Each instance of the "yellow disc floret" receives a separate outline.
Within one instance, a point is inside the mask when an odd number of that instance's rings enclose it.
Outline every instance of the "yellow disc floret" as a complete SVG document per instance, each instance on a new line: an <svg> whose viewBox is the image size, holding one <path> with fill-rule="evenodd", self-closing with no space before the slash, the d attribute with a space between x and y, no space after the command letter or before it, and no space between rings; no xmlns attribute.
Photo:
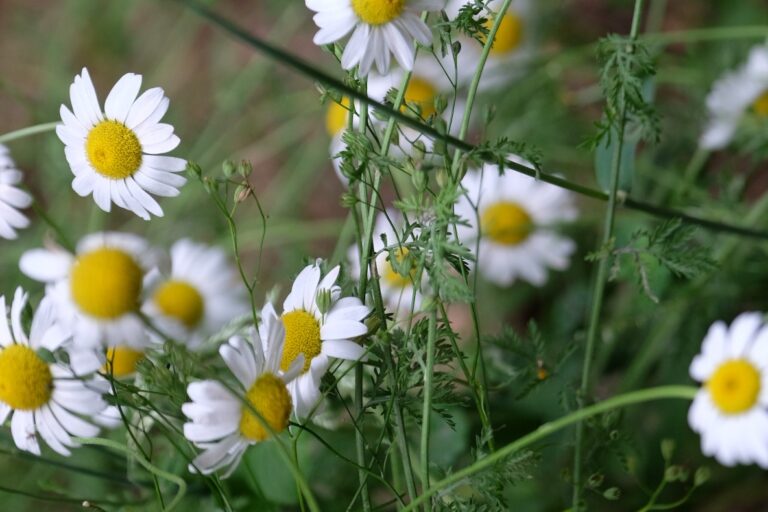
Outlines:
<svg viewBox="0 0 768 512"><path fill-rule="evenodd" d="M332 137L334 137L341 133L348 125L351 104L349 98L343 97L340 103L333 101L330 102L326 115L326 127L328 134Z"/></svg>
<svg viewBox="0 0 768 512"><path fill-rule="evenodd" d="M412 77L408 84L404 97L405 103L401 109L404 112L408 110L408 105L411 105L411 111L417 106L421 116L425 119L436 113L434 103L437 92L434 86L427 81L417 77Z"/></svg>
<svg viewBox="0 0 768 512"><path fill-rule="evenodd" d="M23 345L14 344L0 351L0 400L15 410L35 410L47 403L51 399L53 378L47 363L40 358L31 348Z"/></svg>
<svg viewBox="0 0 768 512"><path fill-rule="evenodd" d="M138 362L143 359L145 355L143 351L136 350L127 346L118 346L108 348L106 357L107 361L104 369L115 377L118 378L126 377L135 373Z"/></svg>
<svg viewBox="0 0 768 512"><path fill-rule="evenodd" d="M518 15L510 11L503 16L494 40L490 53L497 56L505 55L511 53L519 47L523 38L523 21ZM490 19L485 24L486 28L490 30L495 20Z"/></svg>
<svg viewBox="0 0 768 512"><path fill-rule="evenodd" d="M92 316L103 319L114 319L137 309L142 286L143 271L133 257L122 250L105 247L84 254L78 257L73 266L70 278L72 299L80 310Z"/></svg>
<svg viewBox="0 0 768 512"><path fill-rule="evenodd" d="M533 229L533 222L527 211L518 204L513 202L501 201L487 207L481 214L481 223L482 233L496 243L504 245L518 245L527 239Z"/></svg>
<svg viewBox="0 0 768 512"><path fill-rule="evenodd" d="M390 22L400 17L404 8L406 0L352 0L352 9L362 21L370 25L382 25Z"/></svg>
<svg viewBox="0 0 768 512"><path fill-rule="evenodd" d="M246 394L246 400L261 418L257 417L249 407L244 406L239 426L241 434L248 439L255 441L263 441L270 436L269 431L263 426L262 421L268 425L275 434L283 431L287 427L292 407L291 397L283 380L270 373L265 373L258 378Z"/></svg>
<svg viewBox="0 0 768 512"><path fill-rule="evenodd" d="M416 277L417 268L411 268L408 276L403 276L394 269L389 259L386 263L381 275L382 280L392 287L401 288L412 285ZM397 263L402 263L410 251L404 247L394 251Z"/></svg>
<svg viewBox="0 0 768 512"><path fill-rule="evenodd" d="M739 414L751 409L757 402L761 386L761 376L757 368L747 360L741 359L734 359L725 362L715 371L706 386L716 407L726 414Z"/></svg>
<svg viewBox="0 0 768 512"><path fill-rule="evenodd" d="M190 329L196 327L202 319L204 314L204 299L196 287L184 281L178 280L169 280L159 287L154 296L154 301L163 314L174 318Z"/></svg>
<svg viewBox="0 0 768 512"><path fill-rule="evenodd" d="M121 122L109 120L105 120L93 127L88 134L85 145L88 158L91 164L99 174L111 179L123 179L131 176L140 168L142 161L142 147L138 138L134 131L130 129Z"/></svg>
<svg viewBox="0 0 768 512"><path fill-rule="evenodd" d="M302 310L295 310L282 315L282 319L285 329L285 337L283 353L281 361L281 369L286 372L299 354L304 354L304 365L302 374L309 370L312 359L321 353L320 325L312 314Z"/></svg>
<svg viewBox="0 0 768 512"><path fill-rule="evenodd" d="M768 91L765 91L757 98L753 104L753 109L755 113L762 117L768 117Z"/></svg>

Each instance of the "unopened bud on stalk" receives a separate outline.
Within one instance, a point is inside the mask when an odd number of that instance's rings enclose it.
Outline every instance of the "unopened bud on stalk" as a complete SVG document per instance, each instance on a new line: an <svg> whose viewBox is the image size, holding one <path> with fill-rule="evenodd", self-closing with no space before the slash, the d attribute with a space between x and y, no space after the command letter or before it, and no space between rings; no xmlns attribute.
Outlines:
<svg viewBox="0 0 768 512"><path fill-rule="evenodd" d="M234 162L230 160L225 160L222 165L222 170L223 174L226 178L230 178L236 173L237 167Z"/></svg>
<svg viewBox="0 0 768 512"><path fill-rule="evenodd" d="M316 298L316 304L321 314L324 315L329 311L332 305L332 298L330 289L322 289L318 291Z"/></svg>

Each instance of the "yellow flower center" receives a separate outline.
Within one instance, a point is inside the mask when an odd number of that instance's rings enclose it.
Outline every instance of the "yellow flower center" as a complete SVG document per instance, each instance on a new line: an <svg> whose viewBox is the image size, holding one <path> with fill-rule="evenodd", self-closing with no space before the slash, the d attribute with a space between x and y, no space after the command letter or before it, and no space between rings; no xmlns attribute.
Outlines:
<svg viewBox="0 0 768 512"><path fill-rule="evenodd" d="M163 314L175 318L188 328L191 329L198 325L202 319L204 314L204 300L197 288L184 281L174 280L169 280L159 287L154 296L154 301Z"/></svg>
<svg viewBox="0 0 768 512"><path fill-rule="evenodd" d="M388 23L398 18L404 9L406 0L352 0L352 9L362 21L370 25L380 25Z"/></svg>
<svg viewBox="0 0 768 512"><path fill-rule="evenodd" d="M511 53L519 47L523 38L523 22L520 16L510 11L508 11L502 18L490 52L492 55L501 56ZM494 23L494 19L488 19L484 26L490 30Z"/></svg>
<svg viewBox="0 0 768 512"><path fill-rule="evenodd" d="M108 348L106 357L107 361L103 370L110 373L117 378L125 377L135 373L138 362L143 359L145 355L143 351L136 350L126 346L118 346Z"/></svg>
<svg viewBox="0 0 768 512"><path fill-rule="evenodd" d="M265 373L258 378L246 394L246 399L252 408L261 416L261 420L254 414L250 408L244 406L239 426L241 434L245 437L254 441L263 441L270 436L270 432L263 426L262 421L266 423L276 434L282 431L288 426L289 417L292 409L292 402L291 397L283 380L270 373Z"/></svg>
<svg viewBox="0 0 768 512"><path fill-rule="evenodd" d="M72 299L83 312L95 317L105 319L114 319L137 309L142 286L143 271L132 256L120 250L106 247L88 252L77 258L72 268L70 279Z"/></svg>
<svg viewBox="0 0 768 512"><path fill-rule="evenodd" d="M285 329L285 336L281 367L286 372L299 354L304 354L304 366L301 373L308 372L313 358L320 354L321 350L320 325L313 315L303 310L296 310L283 314L282 319Z"/></svg>
<svg viewBox="0 0 768 512"><path fill-rule="evenodd" d="M499 244L506 245L518 245L527 239L533 229L533 222L529 214L518 203L501 201L486 207L480 217L482 231L483 235L488 237L493 241Z"/></svg>
<svg viewBox="0 0 768 512"><path fill-rule="evenodd" d="M418 77L412 77L409 82L404 96L405 104L400 108L403 112L416 110L417 106L422 118L426 119L436 113L434 102L437 92L434 86L425 80Z"/></svg>
<svg viewBox="0 0 768 512"><path fill-rule="evenodd" d="M90 130L86 142L86 152L91 164L99 174L108 178L117 180L132 176L139 168L142 161L142 147L136 134L122 123L117 121L105 120L96 125Z"/></svg>
<svg viewBox="0 0 768 512"><path fill-rule="evenodd" d="M734 359L726 362L719 367L706 384L708 390L716 407L726 414L737 414L742 413L750 409L756 404L761 387L761 377L757 368L749 362L743 359Z"/></svg>
<svg viewBox="0 0 768 512"><path fill-rule="evenodd" d="M762 117L768 117L768 89L758 97L753 104L753 109L755 113Z"/></svg>
<svg viewBox="0 0 768 512"><path fill-rule="evenodd" d="M51 398L53 377L47 363L40 358L32 349L26 346L13 344L0 352L0 400L15 410L35 410L48 402Z"/></svg>
<svg viewBox="0 0 768 512"><path fill-rule="evenodd" d="M333 101L329 104L326 114L326 127L328 134L333 138L347 128L351 105L350 101L347 97L343 97L340 103Z"/></svg>
<svg viewBox="0 0 768 512"><path fill-rule="evenodd" d="M412 267L408 276L403 276L394 269L389 259L385 263L385 267L382 273L382 279L390 286L398 288L404 288L410 285L415 281L417 269ZM394 251L395 256L398 263L402 263L410 251L404 247Z"/></svg>

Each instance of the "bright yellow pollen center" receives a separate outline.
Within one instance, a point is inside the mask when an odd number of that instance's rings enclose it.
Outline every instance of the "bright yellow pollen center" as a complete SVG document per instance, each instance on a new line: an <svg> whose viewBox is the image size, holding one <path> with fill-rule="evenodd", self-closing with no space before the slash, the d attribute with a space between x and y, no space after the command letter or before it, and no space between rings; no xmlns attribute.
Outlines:
<svg viewBox="0 0 768 512"><path fill-rule="evenodd" d="M119 378L125 377L135 373L138 362L143 359L145 355L143 351L136 350L126 346L118 346L108 348L106 358L107 360L104 369L107 372L111 373L114 377Z"/></svg>
<svg viewBox="0 0 768 512"><path fill-rule="evenodd" d="M197 288L184 281L174 280L169 280L159 287L154 296L154 300L157 305L163 314L175 318L187 327L191 329L197 326L202 319L204 314L204 300Z"/></svg>
<svg viewBox="0 0 768 512"><path fill-rule="evenodd" d="M329 105L326 114L326 127L328 134L333 138L347 128L351 104L348 98L344 97L339 104L333 100Z"/></svg>
<svg viewBox="0 0 768 512"><path fill-rule="evenodd" d="M755 113L762 117L768 117L768 91L765 91L762 95L758 97L753 104L753 109Z"/></svg>
<svg viewBox="0 0 768 512"><path fill-rule="evenodd" d="M359 18L364 22L370 25L380 25L388 23L398 18L401 14L405 6L406 0L352 0L352 8Z"/></svg>
<svg viewBox="0 0 768 512"><path fill-rule="evenodd" d="M283 314L282 319L285 329L285 337L283 353L281 363L281 369L286 372L299 354L304 354L304 364L302 374L309 370L312 359L321 353L320 325L312 314L302 310L296 310Z"/></svg>
<svg viewBox="0 0 768 512"><path fill-rule="evenodd" d="M716 370L706 385L716 407L726 414L737 414L742 413L750 409L756 404L761 387L761 377L759 372L753 364L743 359L734 359L724 363Z"/></svg>
<svg viewBox="0 0 768 512"><path fill-rule="evenodd" d="M493 241L499 244L506 245L517 245L525 241L533 229L533 222L527 211L518 204L513 202L501 201L486 208L481 215L481 226L483 235L488 237Z"/></svg>
<svg viewBox="0 0 768 512"><path fill-rule="evenodd" d="M239 426L241 434L245 437L254 441L263 441L270 436L269 432L262 424L263 420L276 434L286 429L292 408L292 402L291 397L283 380L270 373L265 373L258 378L247 393L246 398L251 407L261 416L261 420L253 413L251 409L244 406Z"/></svg>
<svg viewBox="0 0 768 512"><path fill-rule="evenodd" d="M142 160L142 147L136 133L118 121L104 120L90 130L86 142L86 152L90 162L98 173L108 178L117 180L132 176L140 167Z"/></svg>
<svg viewBox="0 0 768 512"><path fill-rule="evenodd" d="M137 309L142 286L143 271L133 257L123 251L112 248L100 248L84 254L77 258L72 268L70 279L72 299L83 312L95 317L105 319L114 319Z"/></svg>
<svg viewBox="0 0 768 512"><path fill-rule="evenodd" d="M408 108L410 104L412 110L416 106L425 120L436 113L434 102L437 92L435 88L427 81L417 77L412 77L407 86L404 98L406 104L401 109L404 113Z"/></svg>
<svg viewBox="0 0 768 512"><path fill-rule="evenodd" d="M387 260L381 276L384 281L390 286L398 288L404 288L410 285L412 285L415 279L416 269L412 268L408 276L404 276L395 271L391 263ZM394 251L397 262L400 263L404 260L409 252L408 248L400 248Z"/></svg>
<svg viewBox="0 0 768 512"><path fill-rule="evenodd" d="M0 352L0 400L15 410L35 410L48 402L51 398L53 377L47 363L40 358L32 349L26 346L14 344Z"/></svg>
<svg viewBox="0 0 768 512"><path fill-rule="evenodd" d="M490 52L493 55L499 56L511 53L519 47L523 38L523 21L518 15L510 11L505 14L502 19L495 37L493 45ZM490 30L493 26L494 20L490 19L485 23L485 27Z"/></svg>

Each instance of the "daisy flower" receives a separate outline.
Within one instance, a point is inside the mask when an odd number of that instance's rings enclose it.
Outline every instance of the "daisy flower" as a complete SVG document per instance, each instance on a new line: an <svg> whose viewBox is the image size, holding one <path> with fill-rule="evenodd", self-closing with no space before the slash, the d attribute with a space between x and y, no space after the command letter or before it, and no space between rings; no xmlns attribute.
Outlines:
<svg viewBox="0 0 768 512"><path fill-rule="evenodd" d="M98 366L89 365L68 343L71 334L57 322L52 301L45 297L33 317L28 336L22 327L22 314L27 302L27 295L19 287L15 292L10 315L10 329L6 311L6 301L3 295L0 300L0 425L11 417L11 433L17 448L37 455L41 453L38 436L52 449L62 455L68 456L71 448L78 446L71 437L92 437L98 434L98 428L80 417L97 415L106 405L101 396L104 383L83 377L98 370ZM66 365L59 362L51 363L38 356L39 349L66 352L70 362Z"/></svg>
<svg viewBox="0 0 768 512"><path fill-rule="evenodd" d="M148 221L151 214L162 217L163 211L151 194L166 197L177 196L186 179L178 173L185 169L187 163L183 159L159 155L170 152L177 147L180 141L171 125L159 122L169 107L169 101L160 87L150 89L138 96L142 80L141 75L129 73L123 76L113 87L106 100L103 113L87 69L83 68L70 87L70 96L73 112L63 105L59 108L63 124L57 126L57 134L65 146L65 155L75 177L72 183L73 190L82 197L92 194L97 205L106 212L110 211L112 203L131 212Z"/></svg>
<svg viewBox="0 0 768 512"><path fill-rule="evenodd" d="M389 70L392 54L403 69L413 69L415 48L413 40L425 46L431 45L432 34L429 28L419 17L422 11L439 11L446 3L442 0L305 0L308 8L316 13L313 18L319 29L314 38L314 44L325 45L339 41L351 32L351 36L345 47L341 62L343 68L349 70L358 65L360 76L367 76L374 62L380 74L384 74Z"/></svg>
<svg viewBox="0 0 768 512"><path fill-rule="evenodd" d="M227 260L226 254L220 249L183 239L176 242L171 249L171 272L166 278L156 271L144 282L148 298L142 309L156 324L161 331L191 348L197 348L211 335L217 332L234 318L246 311L243 288L237 273Z"/></svg>
<svg viewBox="0 0 768 512"><path fill-rule="evenodd" d="M387 210L386 214L380 213L376 220L373 232L373 250L376 255L376 264L382 296L387 306L397 313L398 319L407 320L412 311L418 311L422 302L421 279L415 287L416 274L415 261L411 272L406 276L394 268L390 260L393 253L398 260L398 267L402 271L401 267L409 253L408 248L402 245L406 243L396 231L403 227L404 221L401 213L395 210ZM360 276L360 251L358 245L353 245L348 252L351 275L356 277ZM387 247L382 240L382 234L387 240ZM388 249L393 249L391 254Z"/></svg>
<svg viewBox="0 0 768 512"><path fill-rule="evenodd" d="M727 73L715 83L706 101L710 119L708 124L699 141L700 147L710 150L720 149L728 145L737 129L743 116L750 110L758 116L764 118L768 117L768 45L762 45L753 48L746 63L738 70Z"/></svg>
<svg viewBox="0 0 768 512"><path fill-rule="evenodd" d="M533 2L529 0L513 0L503 16L483 71L480 88L486 90L501 86L523 75L524 67L533 55ZM468 84L472 79L482 52L482 46L476 41L461 36L462 48L455 63L446 64L450 70L455 66L461 83ZM487 3L486 11L479 15L487 19L485 27L490 30L495 20L496 14L502 5L502 0L492 0ZM455 19L464 5L474 3L469 0L451 0L446 7L446 13L450 19Z"/></svg>
<svg viewBox="0 0 768 512"><path fill-rule="evenodd" d="M335 284L341 267L337 266L323 277L320 270L321 259L314 264L305 267L295 279L292 288L283 305L282 321L285 328L285 342L280 366L285 372L302 353L304 360L300 376L289 385L297 417L306 418L321 398L320 380L327 371L333 358L357 361L364 357L365 349L353 339L367 334L367 327L362 321L371 311L357 297L341 297L341 288Z"/></svg>
<svg viewBox="0 0 768 512"><path fill-rule="evenodd" d="M451 81L444 70L430 53L418 56L416 67L410 78L404 94L404 103L399 110L427 122L432 116L439 116L445 121L449 133L456 135L465 109L465 102L461 100L452 101L453 89ZM383 103L389 90L399 90L406 73L401 68L395 68L386 75L371 73L368 80L368 96ZM400 135L398 148L401 155L414 156L414 142L421 141L429 153L433 150L434 140L411 127L400 125L398 128ZM443 112L437 113L435 101L441 94L448 100L448 106Z"/></svg>
<svg viewBox="0 0 768 512"><path fill-rule="evenodd" d="M18 188L22 178L22 173L16 167L6 146L0 144L0 237L14 240L17 236L16 230L28 227L29 221L27 217L18 211L27 207L32 203L32 197L26 192Z"/></svg>
<svg viewBox="0 0 768 512"><path fill-rule="evenodd" d="M340 102L331 100L327 106L325 122L326 130L331 139L329 150L333 166L337 176L344 186L348 185L349 180L343 173L341 169L342 160L340 153L346 149L347 145L343 140L343 136L349 124L350 109L352 104L348 97L343 97ZM353 113L352 126L355 127L359 125L359 116ZM356 108L359 108L356 102Z"/></svg>
<svg viewBox="0 0 768 512"><path fill-rule="evenodd" d="M220 347L220 354L237 381L238 395L218 381L208 380L189 384L187 392L192 401L182 406L182 411L191 420L184 425L184 436L203 450L189 467L190 471L209 474L224 468L224 477L229 476L236 468L246 449L251 445L269 439L271 432L263 426L264 421L273 433L280 433L286 429L292 409L292 399L287 387L302 370L303 357L296 358L286 371L281 371L281 360L285 333L283 325L269 302L262 310L262 322L259 330L252 330L250 342L237 335ZM253 414L254 409L261 418Z"/></svg>
<svg viewBox="0 0 768 512"><path fill-rule="evenodd" d="M459 237L468 247L473 248L479 239L478 268L486 279L500 286L509 286L519 278L539 287L546 282L548 269L563 270L569 265L570 256L575 250L574 242L557 234L555 230L557 224L574 220L577 214L572 196L565 190L513 171L508 171L500 176L498 165L486 164L481 172L469 171L461 182L466 192L455 206L457 212L470 226L459 226ZM530 162L510 154L509 159L520 164L531 166Z"/></svg>
<svg viewBox="0 0 768 512"><path fill-rule="evenodd" d="M61 322L72 329L74 342L81 347L95 348L101 345L113 346L145 337L145 326L138 313L142 291L142 283L146 271L155 265L155 253L143 239L135 235L113 232L104 232L86 236L80 242L74 255L60 248L48 249L35 249L25 252L20 259L20 268L27 276L47 284L46 294L54 300Z"/></svg>
<svg viewBox="0 0 768 512"><path fill-rule="evenodd" d="M690 367L690 376L703 384L689 409L688 420L692 429L701 435L702 450L705 455L713 456L722 464L727 466L756 463L763 468L768 468L768 382L768 329L760 313L745 313L738 316L729 328L722 322L713 323L703 341L701 353L694 358Z"/></svg>

